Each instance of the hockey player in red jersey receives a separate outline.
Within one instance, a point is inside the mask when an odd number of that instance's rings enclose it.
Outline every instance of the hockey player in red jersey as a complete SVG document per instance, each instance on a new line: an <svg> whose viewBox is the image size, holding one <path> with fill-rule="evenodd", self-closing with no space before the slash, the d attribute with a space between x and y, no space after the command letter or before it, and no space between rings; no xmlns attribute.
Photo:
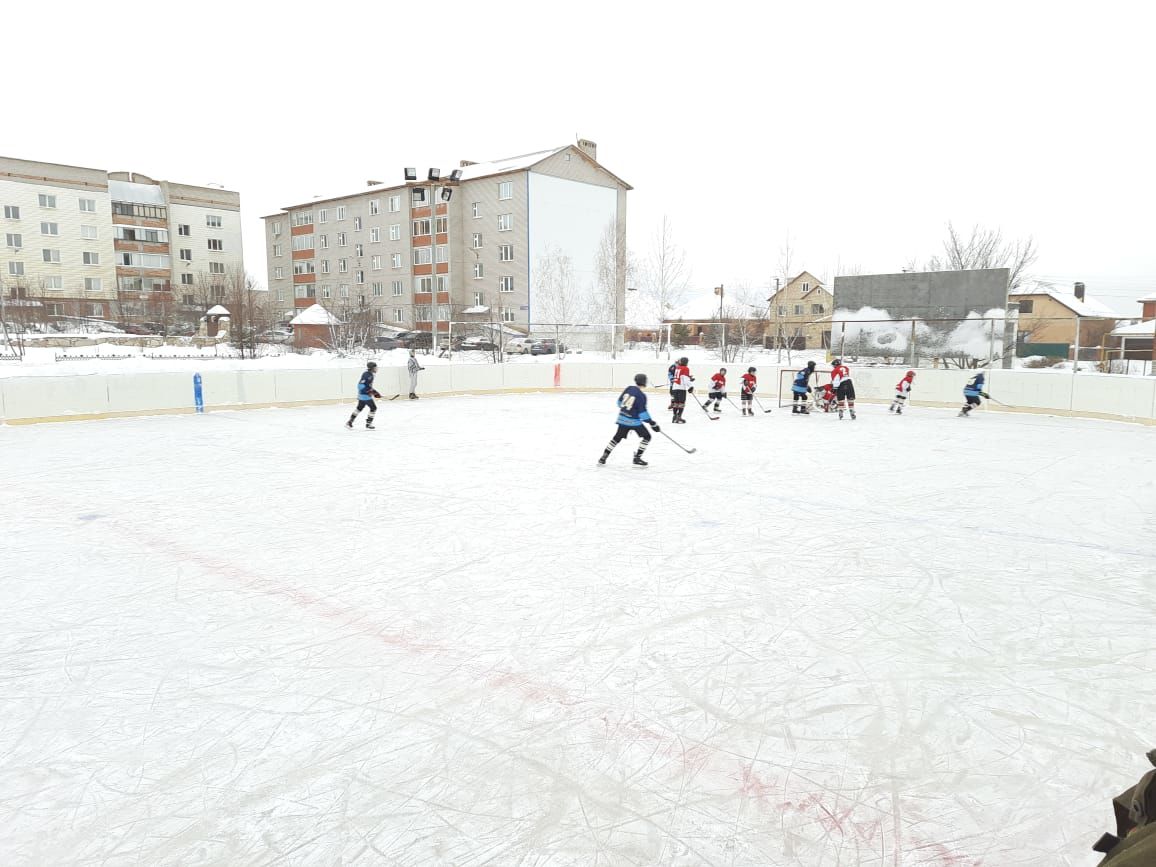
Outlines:
<svg viewBox="0 0 1156 867"><path fill-rule="evenodd" d="M837 357L832 363L832 386L834 387L838 404L838 419L842 419L844 415L844 410L849 407L851 419L856 419L855 406L855 392L849 368Z"/></svg>
<svg viewBox="0 0 1156 867"><path fill-rule="evenodd" d="M692 392L694 379L690 374L687 357L680 357L674 371L671 394L672 398L671 408L673 412L672 423L686 423L683 416L688 392Z"/></svg>
<svg viewBox="0 0 1156 867"><path fill-rule="evenodd" d="M711 387L706 404L708 410L710 407L710 402L714 400L714 408L715 412L720 412L721 408L721 402L726 396L726 368L720 368L719 372L711 376Z"/></svg>
<svg viewBox="0 0 1156 867"><path fill-rule="evenodd" d="M896 394L889 408L889 412L894 412L901 415L912 387L915 376L915 371L908 370L903 378L899 382L896 387Z"/></svg>
<svg viewBox="0 0 1156 867"><path fill-rule="evenodd" d="M837 405L836 394L830 382L822 384L821 388L822 390L818 398L818 402L824 412L831 412L835 410Z"/></svg>
<svg viewBox="0 0 1156 867"><path fill-rule="evenodd" d="M748 367L748 371L742 375L740 392L742 413L743 416L754 415L752 404L753 397L757 387L756 367Z"/></svg>

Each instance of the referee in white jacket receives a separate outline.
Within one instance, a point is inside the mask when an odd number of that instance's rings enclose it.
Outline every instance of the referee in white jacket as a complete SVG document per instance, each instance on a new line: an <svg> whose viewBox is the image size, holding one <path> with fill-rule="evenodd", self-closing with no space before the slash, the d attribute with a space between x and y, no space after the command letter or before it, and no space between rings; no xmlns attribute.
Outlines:
<svg viewBox="0 0 1156 867"><path fill-rule="evenodd" d="M416 392L417 380L418 372L424 370L420 365L415 356L415 351L411 349L409 353L409 358L407 362L407 367L409 375L410 387L409 399L418 399Z"/></svg>

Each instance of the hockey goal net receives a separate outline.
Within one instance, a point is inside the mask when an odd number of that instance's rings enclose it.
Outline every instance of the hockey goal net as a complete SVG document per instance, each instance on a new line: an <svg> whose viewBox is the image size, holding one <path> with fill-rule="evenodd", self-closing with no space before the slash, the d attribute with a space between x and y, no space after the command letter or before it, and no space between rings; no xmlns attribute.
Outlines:
<svg viewBox="0 0 1156 867"><path fill-rule="evenodd" d="M823 386L831 383L831 371L817 369L812 374L809 381L812 390L808 397L808 404L813 410L817 409L821 410L821 400L824 390ZM799 369L781 369L779 373L778 392L778 406L782 408L791 405L794 401L792 387Z"/></svg>

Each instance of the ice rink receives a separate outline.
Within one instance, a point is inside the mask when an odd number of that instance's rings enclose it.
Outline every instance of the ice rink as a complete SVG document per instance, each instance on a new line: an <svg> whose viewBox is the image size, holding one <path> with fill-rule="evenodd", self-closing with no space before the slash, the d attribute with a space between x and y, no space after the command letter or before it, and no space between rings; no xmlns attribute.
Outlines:
<svg viewBox="0 0 1156 867"><path fill-rule="evenodd" d="M1093 865L1092 842L1112 825L1110 798L1138 779L1156 739L1156 532L1156 428L1051 417L912 408L899 419L878 405L861 405L859 421L775 412L742 419L729 403L717 422L688 407L688 425L662 427L699 451L687 456L657 435L644 470L632 468L624 445L601 470L593 464L614 429L614 394L495 395L383 403L376 432L342 429L348 406L233 412L0 428L5 463L0 597L0 863L7 865L761 865Z"/></svg>

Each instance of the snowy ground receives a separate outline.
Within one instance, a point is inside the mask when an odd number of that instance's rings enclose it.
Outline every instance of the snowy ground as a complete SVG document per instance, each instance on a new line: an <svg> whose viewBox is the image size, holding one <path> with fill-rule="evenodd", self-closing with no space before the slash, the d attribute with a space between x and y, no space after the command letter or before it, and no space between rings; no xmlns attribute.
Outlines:
<svg viewBox="0 0 1156 867"><path fill-rule="evenodd" d="M708 422L699 411L670 432L699 449L688 457L657 436L648 470L631 469L625 447L601 470L593 462L613 429L612 396L551 394L386 402L376 432L342 430L343 408L256 411L0 428L6 462L0 586L0 860L5 864L774 865L1081 865L1093 863L1089 846L1111 823L1110 798L1136 779L1156 735L1152 514L1156 512L1156 429L1004 413L957 420L949 411L915 409L900 419L867 405L856 422L773 414Z"/></svg>

